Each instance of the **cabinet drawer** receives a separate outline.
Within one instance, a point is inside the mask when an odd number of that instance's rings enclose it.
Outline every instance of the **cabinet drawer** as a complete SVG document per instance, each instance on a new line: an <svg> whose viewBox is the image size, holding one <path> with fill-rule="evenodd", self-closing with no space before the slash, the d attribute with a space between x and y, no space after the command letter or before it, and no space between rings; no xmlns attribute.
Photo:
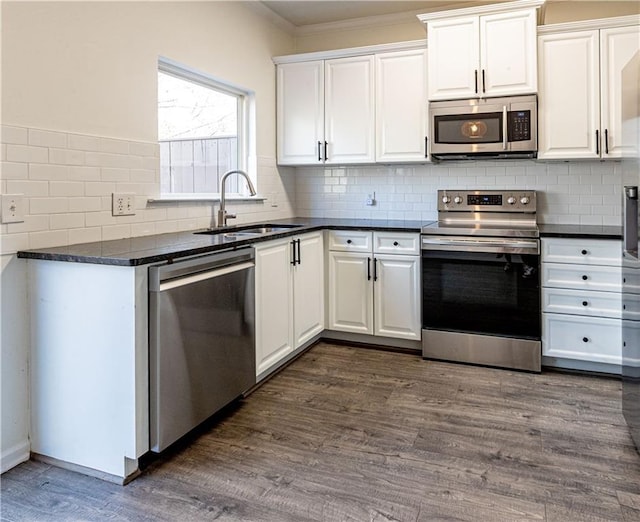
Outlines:
<svg viewBox="0 0 640 522"><path fill-rule="evenodd" d="M548 312L600 317L617 318L622 318L622 309L621 294L616 292L590 292L579 290L572 290L560 288L543 288L542 295L543 311Z"/></svg>
<svg viewBox="0 0 640 522"><path fill-rule="evenodd" d="M543 272L542 277L542 283L544 287L566 288L573 289L621 292L621 283L622 277L620 268L614 267L577 265L553 263L543 263L542 268Z"/></svg>
<svg viewBox="0 0 640 522"><path fill-rule="evenodd" d="M635 294L640 294L640 270L633 268L628 268L622 267L622 278L624 286L624 291Z"/></svg>
<svg viewBox="0 0 640 522"><path fill-rule="evenodd" d="M616 240L571 239L559 238L543 238L541 242L542 244L542 262L565 263L575 264L620 266L622 257L621 250L622 246L620 241Z"/></svg>
<svg viewBox="0 0 640 522"><path fill-rule="evenodd" d="M544 313L542 329L542 352L544 356L570 359L574 359L620 365L621 361L621 321L617 319L586 317L570 315Z"/></svg>
<svg viewBox="0 0 640 522"><path fill-rule="evenodd" d="M420 234L395 232L374 232L373 243L374 253L381 253L415 255L419 255L420 251Z"/></svg>
<svg viewBox="0 0 640 522"><path fill-rule="evenodd" d="M368 231L346 230L331 230L329 233L329 250L336 251L363 252L372 252L372 232Z"/></svg>

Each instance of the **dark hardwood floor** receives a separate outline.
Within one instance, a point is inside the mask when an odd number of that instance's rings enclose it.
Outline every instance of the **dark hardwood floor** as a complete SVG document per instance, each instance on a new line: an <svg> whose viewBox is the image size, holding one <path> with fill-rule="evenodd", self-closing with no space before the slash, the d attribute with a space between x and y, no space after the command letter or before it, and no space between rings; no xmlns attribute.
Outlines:
<svg viewBox="0 0 640 522"><path fill-rule="evenodd" d="M2 521L103 521L199 521L206 520L265 521L424 521L447 520L488 521L640 521L640 457L634 448L621 413L620 382L616 379L546 372L539 375L422 360L413 355L320 343L243 401L235 405L190 440L150 463L140 478L123 487L36 462L27 462L1 476Z"/></svg>

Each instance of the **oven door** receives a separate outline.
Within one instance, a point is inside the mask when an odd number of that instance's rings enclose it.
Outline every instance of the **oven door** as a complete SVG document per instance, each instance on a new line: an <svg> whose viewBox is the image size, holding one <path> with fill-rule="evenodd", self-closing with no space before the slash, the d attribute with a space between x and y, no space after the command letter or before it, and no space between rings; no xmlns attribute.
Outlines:
<svg viewBox="0 0 640 522"><path fill-rule="evenodd" d="M515 239L455 237L441 238L424 236L422 242L423 320L423 328L444 331L517 338L539 341L541 332L540 307L539 243L537 239L519 238Z"/></svg>

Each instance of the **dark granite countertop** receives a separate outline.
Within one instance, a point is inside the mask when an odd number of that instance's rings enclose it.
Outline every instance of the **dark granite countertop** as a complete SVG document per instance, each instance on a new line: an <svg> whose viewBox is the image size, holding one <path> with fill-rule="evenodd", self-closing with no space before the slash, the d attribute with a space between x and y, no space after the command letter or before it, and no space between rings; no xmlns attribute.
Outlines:
<svg viewBox="0 0 640 522"><path fill-rule="evenodd" d="M594 239L622 239L622 226L579 225L541 224L539 223L540 237L581 238Z"/></svg>
<svg viewBox="0 0 640 522"><path fill-rule="evenodd" d="M73 245L23 251L17 253L19 258L125 266L136 266L181 258L201 254L243 247L256 243L322 229L383 230L419 233L422 226L428 223L415 221L309 218L292 218L270 221L267 224L280 225L295 224L301 226L287 230L245 238L226 237L224 233L216 234L199 234L189 231ZM225 232L233 232L252 227L251 223L227 227L219 230ZM262 225L263 221L253 225Z"/></svg>

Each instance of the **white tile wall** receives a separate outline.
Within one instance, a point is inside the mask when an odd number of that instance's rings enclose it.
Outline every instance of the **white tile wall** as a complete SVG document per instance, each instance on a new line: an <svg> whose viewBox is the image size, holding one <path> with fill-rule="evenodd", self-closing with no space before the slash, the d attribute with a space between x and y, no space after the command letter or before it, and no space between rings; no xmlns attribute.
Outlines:
<svg viewBox="0 0 640 522"><path fill-rule="evenodd" d="M218 205L217 201L148 203L148 198L157 198L160 192L159 171L159 149L156 143L139 142L45 130L2 125L0 129L0 192L24 194L25 219L23 223L0 225L0 254L12 254L19 250L60 246L72 244L197 229L210 226ZM294 214L295 169L275 167L275 157L260 157L257 162L259 194L267 200L258 202L229 202L228 210L238 214L238 219L229 223L264 221L290 217ZM115 217L111 215L111 196L112 192L132 192L136 194L136 215Z"/></svg>
<svg viewBox="0 0 640 522"><path fill-rule="evenodd" d="M592 161L552 163L521 160L517 161L472 161L410 166L325 167L297 167L296 172L296 211L299 216L319 217L416 220L429 221L437 219L436 190L441 189L527 189L538 191L538 220L542 223L621 225L621 164L615 161L597 162ZM377 204L373 207L365 205L367 195L375 193Z"/></svg>

